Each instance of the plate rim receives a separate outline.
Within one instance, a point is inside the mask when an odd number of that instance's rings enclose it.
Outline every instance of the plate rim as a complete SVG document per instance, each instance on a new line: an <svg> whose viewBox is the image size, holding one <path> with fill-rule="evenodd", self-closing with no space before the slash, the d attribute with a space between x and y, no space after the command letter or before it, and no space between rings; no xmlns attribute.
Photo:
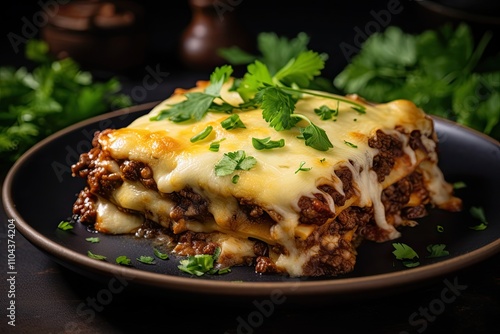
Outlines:
<svg viewBox="0 0 500 334"><path fill-rule="evenodd" d="M304 281L287 277L287 281L261 282L240 282L207 280L159 273L121 266L109 262L97 261L48 239L23 219L21 213L17 211L16 206L11 200L13 181L19 166L23 165L25 161L41 147L58 137L93 123L121 115L145 111L154 107L162 101L155 101L105 113L76 123L61 130L42 140L26 151L10 168L3 182L2 191L3 204L8 218L14 218L16 222L16 229L31 243L41 251L49 255L55 261L66 267L75 266L105 277L122 277L146 286L201 294L238 297L245 297L268 296L277 290L286 291L287 296L314 296L318 294L339 295L372 291L388 286L390 281L392 287L403 287L413 283L423 282L455 272L483 261L500 252L500 238L472 251L435 263L394 272L359 277L337 278L313 281ZM429 115L439 123L460 129L500 147L500 142L476 130L438 116Z"/></svg>

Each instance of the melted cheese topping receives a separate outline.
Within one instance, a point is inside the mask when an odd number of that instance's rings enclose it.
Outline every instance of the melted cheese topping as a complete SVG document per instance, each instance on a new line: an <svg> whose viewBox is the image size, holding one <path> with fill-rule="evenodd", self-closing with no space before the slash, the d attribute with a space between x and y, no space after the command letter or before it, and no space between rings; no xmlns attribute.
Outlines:
<svg viewBox="0 0 500 334"><path fill-rule="evenodd" d="M295 113L302 114L326 131L334 148L323 152L306 146L304 140L298 138L300 134L298 127L304 127L308 125L304 120L291 130L275 131L263 118L261 109L238 112L240 118L247 128L225 130L220 123L230 115L219 113L208 113L201 121L176 123L166 120L151 122L150 118L171 105L184 99L183 94L177 94L159 104L149 114L139 118L125 128L112 131L99 138L101 146L116 159L136 160L149 164L160 192L167 193L179 191L188 187L208 200L209 212L215 217L212 223L188 222L190 229L208 232L216 230L246 237L252 236L270 243L280 243L289 251L289 255L281 255L275 263L280 267L286 268L290 275L300 275L304 264L314 250L300 254L295 245L295 236L310 233L307 228L299 225L299 213L298 200L303 196L311 197L321 191L316 187L327 183L342 193L342 184L333 171L346 165L352 172L357 196L351 204L361 206L373 206L376 222L381 229L386 230L391 238L399 237L399 233L385 218L384 206L381 201L381 192L387 186L412 172L423 159L429 159L428 179L432 181L432 192L442 204L448 200L449 192L440 171L435 165L435 143L432 139L434 129L431 118L409 101L399 100L383 104L365 104L367 113L358 113L350 104L331 99L307 95L297 103ZM172 208L172 203L142 186L125 182L114 194L114 200L119 206L144 212L152 212L159 216L167 215ZM396 136L403 142L404 157L397 160L394 171L380 184L372 167L373 158L379 151L368 146L368 139L376 135L377 130ZM278 224L244 232L228 224L238 208L238 202L241 198L248 199L279 219ZM227 176L216 176L214 168L224 154L241 150L258 161L249 171L239 171ZM424 146L430 153L430 158L422 154L416 154L408 145L408 136L395 130L396 126L407 134L414 130L421 131ZM256 150L252 145L252 137L261 139L269 137L273 140L285 139L285 147L268 150ZM115 234L137 226L136 216L130 215L131 222L126 223L122 213L121 219L123 226L117 228L115 223L100 223L103 228ZM321 121L313 110L324 105L339 111L335 120ZM242 102L237 94L228 91L229 83L223 89L223 99L235 105ZM204 139L191 144L190 139L208 126L213 126L213 131ZM338 214L340 209L328 194L324 194L332 212ZM208 150L211 142L220 141L220 150L216 152ZM99 209L109 215L109 206L102 204ZM231 181L234 174L240 175L239 180L236 184ZM302 163L309 171L297 171ZM153 217L157 222L160 217Z"/></svg>

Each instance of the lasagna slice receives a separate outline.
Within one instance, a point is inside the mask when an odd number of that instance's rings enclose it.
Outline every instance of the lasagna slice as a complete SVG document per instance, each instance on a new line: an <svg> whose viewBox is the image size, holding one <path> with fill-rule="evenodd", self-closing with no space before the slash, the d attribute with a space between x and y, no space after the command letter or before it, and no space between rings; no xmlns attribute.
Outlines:
<svg viewBox="0 0 500 334"><path fill-rule="evenodd" d="M304 94L297 100L294 112L315 121L327 135L333 147L327 150L318 150L304 144L306 120L300 121L294 128L277 131L268 125L260 108L234 110L230 113L209 112L199 121L172 122L168 120L157 120L159 114L186 99L187 93L202 92L208 82L201 82L191 90L178 90L169 98L125 128L104 130L96 133L91 151L81 155L79 161L72 166L73 176L86 179L86 186L80 193L73 207L73 212L80 222L107 234L129 234L141 237L159 238L172 253L180 255L213 254L218 249L217 267L222 268L241 265L253 266L258 273L274 273L292 276L336 276L353 271L356 261L356 247L364 240L382 242L398 238L401 226L412 226L433 207L453 211L461 210L461 200L453 195L452 186L447 182L438 166L438 145L432 119L410 101L398 100L381 104L373 104L355 95L339 96L323 92L319 94ZM221 97L235 106L243 103L228 81L222 86ZM224 127L230 115L236 115L241 127ZM329 119L321 120L321 110L330 110L334 115ZM355 102L364 109L353 108L349 101Z"/></svg>

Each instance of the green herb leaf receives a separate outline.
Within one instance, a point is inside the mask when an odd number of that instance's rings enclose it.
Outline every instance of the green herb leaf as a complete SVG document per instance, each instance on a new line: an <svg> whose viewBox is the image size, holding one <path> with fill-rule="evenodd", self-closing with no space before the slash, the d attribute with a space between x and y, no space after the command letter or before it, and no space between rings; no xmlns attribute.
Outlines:
<svg viewBox="0 0 500 334"><path fill-rule="evenodd" d="M156 264L155 260L154 262L154 257L150 256L141 256L138 258L135 259L140 262L145 264L152 265Z"/></svg>
<svg viewBox="0 0 500 334"><path fill-rule="evenodd" d="M419 258L418 254L411 247L404 243L394 243L392 244L395 249L392 253L395 255L398 260Z"/></svg>
<svg viewBox="0 0 500 334"><path fill-rule="evenodd" d="M298 33L296 37L290 39L284 36L279 36L273 32L263 32L258 34L257 39L257 48L260 53L259 55L252 55L247 52L242 50L238 47L222 48L218 50L219 54L234 65L248 64L257 60L267 65L267 66L272 74L276 73L279 69L283 67L292 59L298 56L301 52L306 51L309 41L309 36L303 32Z"/></svg>
<svg viewBox="0 0 500 334"><path fill-rule="evenodd" d="M469 228L477 231L481 231L486 229L487 228L487 224L485 223L480 223L480 224L473 226L469 227Z"/></svg>
<svg viewBox="0 0 500 334"><path fill-rule="evenodd" d="M271 75L267 66L259 61L255 61L255 63L250 64L247 68L247 73L245 73L237 89L237 91L243 99L245 101L249 101L254 98L254 97L259 90L260 89L266 86L273 86L274 84Z"/></svg>
<svg viewBox="0 0 500 334"><path fill-rule="evenodd" d="M57 225L58 229L60 229L64 231L73 229L74 228L73 224L67 221L62 221Z"/></svg>
<svg viewBox="0 0 500 334"><path fill-rule="evenodd" d="M247 128L241 120L238 114L234 114L232 115L221 122L221 125L224 129L229 130L235 129L238 128Z"/></svg>
<svg viewBox="0 0 500 334"><path fill-rule="evenodd" d="M116 263L120 265L130 266L131 264L131 259L124 255L120 256L118 256L115 260Z"/></svg>
<svg viewBox="0 0 500 334"><path fill-rule="evenodd" d="M217 274L221 275L230 273L231 272L231 268L227 267L228 268L225 268L217 270Z"/></svg>
<svg viewBox="0 0 500 334"><path fill-rule="evenodd" d="M255 149L260 150L269 149L280 148L285 146L285 140L283 139L277 140L279 141L274 141L270 139L272 137L268 137L261 139L256 138L252 137L252 144Z"/></svg>
<svg viewBox="0 0 500 334"><path fill-rule="evenodd" d="M89 251L87 251L87 256L93 259L100 260L104 260L108 257L101 255L96 254L92 253L89 249Z"/></svg>
<svg viewBox="0 0 500 334"><path fill-rule="evenodd" d="M236 46L230 46L232 47L222 48L217 50L218 55L219 55L225 59L233 65L242 65L250 63L256 60L256 56L249 53L243 50Z"/></svg>
<svg viewBox="0 0 500 334"><path fill-rule="evenodd" d="M223 65L223 66L215 68L210 77L210 85L206 88L204 92L209 95L216 97L220 97L220 91L224 83L229 79L233 72L232 66L228 65Z"/></svg>
<svg viewBox="0 0 500 334"><path fill-rule="evenodd" d="M92 243L96 243L100 242L100 239L97 237L88 237L90 238L86 238L85 240Z"/></svg>
<svg viewBox="0 0 500 334"><path fill-rule="evenodd" d="M210 151L214 152L218 152L220 148L220 143L226 139L224 138L220 139L222 140L215 141L210 144L209 149Z"/></svg>
<svg viewBox="0 0 500 334"><path fill-rule="evenodd" d="M296 174L301 171L309 171L313 168L311 167L302 167L304 166L306 162L305 161L301 161L300 164L299 168L295 171L295 175Z"/></svg>
<svg viewBox="0 0 500 334"><path fill-rule="evenodd" d="M480 220L481 223L477 225L469 227L471 229L479 231L484 230L487 228L488 222L485 215L484 211L482 207L478 207L472 206L469 211L472 216L477 219Z"/></svg>
<svg viewBox="0 0 500 334"><path fill-rule="evenodd" d="M231 75L233 70L231 66L227 65L215 68L210 77L210 84L205 88L204 92L193 92L184 94L187 99L175 104L169 106L170 108L160 111L157 116L151 117L151 121L159 121L164 119L168 119L173 122L182 122L193 119L197 121L201 120L210 109L226 111L233 107L228 104L218 105L214 103L215 98L220 97L220 91L224 83L228 80Z"/></svg>
<svg viewBox="0 0 500 334"><path fill-rule="evenodd" d="M248 156L248 158L243 150L239 150L234 152L225 153L223 157L215 166L215 172L217 176L224 176L232 174L235 170L248 170L254 167L257 161L254 157Z"/></svg>
<svg viewBox="0 0 500 334"><path fill-rule="evenodd" d="M263 112L263 117L274 129L278 131L291 129L299 120L290 116L294 113L296 99L292 98L292 95L279 88L267 86L269 87L261 89L256 96L256 100L260 101Z"/></svg>
<svg viewBox="0 0 500 334"><path fill-rule="evenodd" d="M190 141L193 143L204 139L210 134L213 129L213 127L211 126L207 126L204 130L191 138Z"/></svg>
<svg viewBox="0 0 500 334"><path fill-rule="evenodd" d="M300 87L308 87L310 83L315 77L320 75L321 71L324 67L324 59L317 53L311 50L300 52L297 57L292 59L273 76L273 79L286 84L289 86L296 85Z"/></svg>
<svg viewBox="0 0 500 334"><path fill-rule="evenodd" d="M344 143L348 146L352 148L357 148L358 146L352 143L345 140L344 139Z"/></svg>
<svg viewBox="0 0 500 334"><path fill-rule="evenodd" d="M312 147L317 150L322 151L326 151L331 148L333 148L333 144L330 141L325 131L321 128L312 123L311 123L305 128L301 129L301 133L304 139L306 145Z"/></svg>
<svg viewBox="0 0 500 334"><path fill-rule="evenodd" d="M185 95L187 99L176 104L170 105L170 108L161 111L155 116L151 117L151 121L159 121L164 119L168 119L173 122L182 122L193 119L198 121L202 119L214 101L215 97L201 92L194 92L190 93L186 93Z"/></svg>
<svg viewBox="0 0 500 334"><path fill-rule="evenodd" d="M402 260L402 264L406 267L410 268L419 266L420 264L420 262L419 261L409 260Z"/></svg>
<svg viewBox="0 0 500 334"><path fill-rule="evenodd" d="M160 252L157 248L153 248L154 254L157 258L164 260L167 260L169 257L169 255L165 253Z"/></svg>
<svg viewBox="0 0 500 334"><path fill-rule="evenodd" d="M418 254L412 248L406 244L402 243L394 243L392 244L395 249L392 253L395 255L396 259L401 260L404 266L409 267L415 267L419 265L420 265L420 263L417 259L419 258Z"/></svg>
<svg viewBox="0 0 500 334"><path fill-rule="evenodd" d="M356 111L360 114L366 114L366 108L363 106L351 106L351 110L352 109ZM355 119L354 119L355 121L357 120Z"/></svg>
<svg viewBox="0 0 500 334"><path fill-rule="evenodd" d="M449 253L446 249L445 251L446 245L444 244L429 244L426 249L431 254L426 257L429 258L433 258L447 256L449 255Z"/></svg>
<svg viewBox="0 0 500 334"><path fill-rule="evenodd" d="M315 108L314 111L320 118L322 120L328 120L333 118L331 117L335 117L338 116L338 109L339 101L337 101L337 109L332 109L326 105L323 105L318 108Z"/></svg>
<svg viewBox="0 0 500 334"><path fill-rule="evenodd" d="M468 187L466 183L462 181L458 181L458 182L453 183L453 189L460 189Z"/></svg>
<svg viewBox="0 0 500 334"><path fill-rule="evenodd" d="M222 251L221 247L216 247L212 256L213 256L214 261L218 261L219 258L221 253L222 253Z"/></svg>
<svg viewBox="0 0 500 334"><path fill-rule="evenodd" d="M205 274L225 274L231 272L231 270L229 267L225 268L216 268L215 265L222 251L220 247L217 247L212 255L208 254L189 256L185 259L180 261L179 269L190 274L201 276Z"/></svg>
<svg viewBox="0 0 500 334"><path fill-rule="evenodd" d="M180 261L180 265L178 267L180 270L193 275L200 276L210 271L214 266L214 259L212 255L198 254L200 255L189 256L185 259Z"/></svg>

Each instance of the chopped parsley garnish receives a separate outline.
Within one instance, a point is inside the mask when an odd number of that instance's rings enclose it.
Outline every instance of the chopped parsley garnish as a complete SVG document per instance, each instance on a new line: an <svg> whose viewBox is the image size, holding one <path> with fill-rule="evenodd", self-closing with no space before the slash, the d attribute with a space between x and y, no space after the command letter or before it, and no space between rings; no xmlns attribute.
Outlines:
<svg viewBox="0 0 500 334"><path fill-rule="evenodd" d="M352 106L351 108L356 111L360 114L366 114L366 109L362 106ZM358 119L354 119L355 121Z"/></svg>
<svg viewBox="0 0 500 334"><path fill-rule="evenodd" d="M193 275L200 276L208 272L213 269L214 265L214 258L212 255L204 254L197 254L199 255L189 256L185 259L180 261L180 265L178 267L180 270Z"/></svg>
<svg viewBox="0 0 500 334"><path fill-rule="evenodd" d="M314 112L319 116L321 120L328 120L335 116L338 116L338 111L339 101L337 101L337 109L332 109L326 105L323 105L318 108L314 109Z"/></svg>
<svg viewBox="0 0 500 334"><path fill-rule="evenodd" d="M260 150L278 148L284 147L285 145L285 140L283 139L276 141L271 140L269 136L265 138L261 139L256 138L252 138L252 144L255 149Z"/></svg>
<svg viewBox="0 0 500 334"><path fill-rule="evenodd" d="M458 182L453 183L453 188L456 189L460 189L465 188L467 187L466 183L462 181L458 181Z"/></svg>
<svg viewBox="0 0 500 334"><path fill-rule="evenodd" d="M311 167L302 167L304 166L306 162L305 161L301 161L300 164L299 168L295 171L295 175L296 174L301 171L309 171L313 168Z"/></svg>
<svg viewBox="0 0 500 334"><path fill-rule="evenodd" d="M247 128L241 120L238 114L234 114L224 120L220 123L223 128L227 130L230 130L238 128Z"/></svg>
<svg viewBox="0 0 500 334"><path fill-rule="evenodd" d="M218 152L220 148L220 143L226 139L224 138L220 139L222 140L215 141L210 144L209 149L210 151L214 152Z"/></svg>
<svg viewBox="0 0 500 334"><path fill-rule="evenodd" d="M124 255L120 256L118 256L115 260L116 263L120 265L130 266L131 264L131 259Z"/></svg>
<svg viewBox="0 0 500 334"><path fill-rule="evenodd" d="M426 257L429 258L433 258L447 256L449 255L449 251L444 249L446 248L446 245L445 244L429 244L426 249L431 254Z"/></svg>
<svg viewBox="0 0 500 334"><path fill-rule="evenodd" d="M101 260L101 261L106 259L108 257L101 255L96 254L92 253L89 249L89 251L87 251L87 256L93 259L100 260Z"/></svg>
<svg viewBox="0 0 500 334"><path fill-rule="evenodd" d="M482 207L478 207L472 206L469 211L472 216L477 219L480 220L480 224L474 226L468 227L471 229L479 231L484 230L487 228L488 222L485 215L484 211Z"/></svg>
<svg viewBox="0 0 500 334"><path fill-rule="evenodd" d="M154 257L150 256L141 256L138 258L135 259L140 262L145 264L152 265L156 264L155 260L154 262Z"/></svg>
<svg viewBox="0 0 500 334"><path fill-rule="evenodd" d="M229 273L231 272L231 268L227 267L228 268L224 268L217 270L217 274L221 274L220 275Z"/></svg>
<svg viewBox="0 0 500 334"><path fill-rule="evenodd" d="M441 233L442 232L444 232L444 227L440 225L437 225L436 228L437 231Z"/></svg>
<svg viewBox="0 0 500 334"><path fill-rule="evenodd" d="M231 268L223 268L217 269L214 265L218 259L221 252L220 247L217 247L213 255L207 254L200 254L192 256L188 256L187 258L180 261L180 265L178 267L180 270L193 275L200 276L207 274L225 274L231 272Z"/></svg>
<svg viewBox="0 0 500 334"><path fill-rule="evenodd" d="M64 231L73 229L74 228L73 224L67 221L61 221L58 225L58 229L60 229Z"/></svg>
<svg viewBox="0 0 500 334"><path fill-rule="evenodd" d="M210 134L213 129L213 127L211 126L207 126L204 130L191 138L190 141L193 143L204 139Z"/></svg>
<svg viewBox="0 0 500 334"><path fill-rule="evenodd" d="M232 174L235 170L249 170L254 167L257 161L254 157L250 156L246 156L246 151L240 150L233 152L225 153L223 157L215 166L215 172L217 176L224 176Z"/></svg>
<svg viewBox="0 0 500 334"><path fill-rule="evenodd" d="M90 238L86 238L85 240L92 243L96 243L100 242L100 239L97 237L88 237Z"/></svg>
<svg viewBox="0 0 500 334"><path fill-rule="evenodd" d="M402 243L394 243L392 244L395 249L392 253L395 255L396 259L401 260L402 264L407 267L415 267L421 264L418 260L419 257L417 253L411 247L406 244Z"/></svg>
<svg viewBox="0 0 500 334"><path fill-rule="evenodd" d="M357 148L358 146L350 142L344 140L344 143L348 146L352 148Z"/></svg>
<svg viewBox="0 0 500 334"><path fill-rule="evenodd" d="M231 180L231 181L233 184L237 184L240 178L240 176L238 175L234 175Z"/></svg>
<svg viewBox="0 0 500 334"><path fill-rule="evenodd" d="M157 248L153 248L154 254L157 258L164 260L167 260L169 257L169 255L165 253L160 252Z"/></svg>

